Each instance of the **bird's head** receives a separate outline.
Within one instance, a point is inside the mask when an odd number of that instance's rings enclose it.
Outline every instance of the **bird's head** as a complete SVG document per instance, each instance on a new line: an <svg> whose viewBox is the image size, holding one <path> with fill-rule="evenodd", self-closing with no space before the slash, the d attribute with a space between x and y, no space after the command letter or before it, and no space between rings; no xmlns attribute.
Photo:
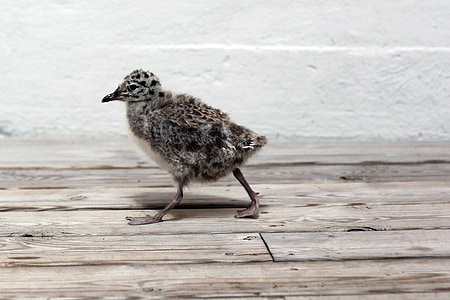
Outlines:
<svg viewBox="0 0 450 300"><path fill-rule="evenodd" d="M130 102L145 101L150 100L154 95L159 96L161 95L161 85L159 79L153 73L140 69L134 71L130 74L125 77L116 90L112 93L107 95L102 99L102 103L117 100L126 102Z"/></svg>

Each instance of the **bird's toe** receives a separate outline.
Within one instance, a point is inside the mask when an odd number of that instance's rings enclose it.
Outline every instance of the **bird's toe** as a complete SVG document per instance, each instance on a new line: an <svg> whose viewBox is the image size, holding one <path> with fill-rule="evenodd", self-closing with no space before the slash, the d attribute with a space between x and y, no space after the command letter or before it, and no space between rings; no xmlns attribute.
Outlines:
<svg viewBox="0 0 450 300"><path fill-rule="evenodd" d="M127 219L129 221L129 225L140 225L151 224L156 223L162 221L159 219L155 218L151 216L147 216L145 217L126 217L126 221Z"/></svg>
<svg viewBox="0 0 450 300"><path fill-rule="evenodd" d="M259 215L258 209L255 209L251 207L246 209L237 211L238 214L234 217L239 218L252 218L256 219L260 216Z"/></svg>

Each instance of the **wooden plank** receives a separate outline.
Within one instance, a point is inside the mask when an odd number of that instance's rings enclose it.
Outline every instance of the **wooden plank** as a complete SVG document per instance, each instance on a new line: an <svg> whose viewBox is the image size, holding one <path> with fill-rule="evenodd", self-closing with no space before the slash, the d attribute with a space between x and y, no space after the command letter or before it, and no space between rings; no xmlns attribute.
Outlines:
<svg viewBox="0 0 450 300"><path fill-rule="evenodd" d="M377 295L381 294L399 296L405 293L443 293L449 297L450 267L450 259L397 259L391 260L347 261L336 261L244 264L236 263L151 265L142 264L122 265L97 265L72 267L3 267L0 271L0 280L3 297L41 297L102 297L131 298L135 297L156 298L185 297L190 298L220 297L224 298L239 297L272 297L295 296Z"/></svg>
<svg viewBox="0 0 450 300"><path fill-rule="evenodd" d="M101 169L19 169L0 170L0 189L19 189L66 188L91 188L114 187L150 187L172 186L172 182L168 173L157 168L143 169L114 169L105 168Z"/></svg>
<svg viewBox="0 0 450 300"><path fill-rule="evenodd" d="M416 141L412 143L407 141L363 141L341 140L316 140L312 139L290 140L281 140L273 139L262 152L250 160L250 165L265 163L315 162L329 164L346 164L358 162L376 161L393 162L417 162L441 160L450 161L450 142L434 142ZM9 138L0 140L0 168L10 167L27 168L39 167L70 168L78 166L82 167L91 166L129 167L144 166L156 166L145 155L141 153L133 143L127 138L89 139L74 139L70 138L54 139L31 139Z"/></svg>
<svg viewBox="0 0 450 300"><path fill-rule="evenodd" d="M272 255L275 261L295 261L328 260L373 259L424 257L450 257L450 230L409 230L407 231L375 231L306 233L302 232L272 233L263 233L262 236Z"/></svg>
<svg viewBox="0 0 450 300"><path fill-rule="evenodd" d="M283 297L283 300L296 300L294 299L311 300L323 299L330 300L358 300L362 299L369 300L383 300L390 299L413 300L418 300L416 299L425 300L446 300L450 297L450 293L444 292L430 292L424 291L426 292L402 293L386 293L382 292L377 294L351 295L330 295L310 296L289 296Z"/></svg>
<svg viewBox="0 0 450 300"><path fill-rule="evenodd" d="M51 166L55 168L70 168L74 166L78 166L93 165L98 166L113 165L119 167L135 167L141 162L147 164L145 155L140 153L130 142L127 138L91 139L73 139L69 138L47 139L28 139L13 138L0 140L1 149L0 154L0 167L38 168Z"/></svg>
<svg viewBox="0 0 450 300"><path fill-rule="evenodd" d="M273 261L258 233L247 233L245 234L199 234L165 235L115 236L95 236L85 237L63 236L41 237L0 237L0 265L13 266L35 265L40 266L81 265L98 264L141 263L150 264L197 263L228 262L254 262Z"/></svg>
<svg viewBox="0 0 450 300"><path fill-rule="evenodd" d="M450 181L450 163L429 163L430 164L394 165L283 165L264 165L252 167L246 167L242 170L249 182L254 183L279 184L283 183L288 184L304 182L354 181L359 182L402 182L425 181ZM0 169L0 189L30 189L53 188L86 188L165 187L172 186L172 180L168 173L157 168L147 168L113 169L105 167L100 169ZM237 181L230 175L210 185L219 186L238 185Z"/></svg>
<svg viewBox="0 0 450 300"><path fill-rule="evenodd" d="M291 184L256 184L252 185L256 191L260 192L261 203L262 207L271 206L293 207L342 205L355 206L364 206L402 204L439 204L450 203L450 183L445 181L431 182L374 183L354 182L335 182ZM175 187L155 187L151 188L115 188L81 189L20 189L0 190L0 211L38 211L51 210L66 211L74 210L159 209L166 205L175 193ZM192 186L186 189L184 198L178 208L243 208L249 205L249 200L243 188L239 184L225 187L208 185Z"/></svg>
<svg viewBox="0 0 450 300"><path fill-rule="evenodd" d="M211 209L174 209L165 218L166 222L142 226L129 226L125 220L125 216L143 216L156 213L156 210L110 210L76 211L43 211L39 212L9 211L0 213L0 236L13 236L30 235L34 236L77 235L128 235L151 234L219 233L276 232L302 232L345 231L371 228L377 230L446 229L450 229L450 204L387 205L369 206L356 204L340 206L308 206L295 209L291 207L273 206L262 207L259 219L234 219L236 212L235 208Z"/></svg>

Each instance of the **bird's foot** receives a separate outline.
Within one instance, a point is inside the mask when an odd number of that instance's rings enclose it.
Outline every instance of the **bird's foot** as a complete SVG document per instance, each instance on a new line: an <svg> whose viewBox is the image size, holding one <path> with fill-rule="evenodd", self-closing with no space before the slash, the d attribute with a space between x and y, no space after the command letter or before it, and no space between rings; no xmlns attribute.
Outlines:
<svg viewBox="0 0 450 300"><path fill-rule="evenodd" d="M157 223L161 221L161 218L154 217L150 216L145 216L147 217L127 217L125 218L129 221L129 225L141 225Z"/></svg>
<svg viewBox="0 0 450 300"><path fill-rule="evenodd" d="M239 210L237 215L234 217L239 218L246 218L244 217L251 218L255 218L255 219L259 217L258 207L256 205L252 205L246 209L242 210Z"/></svg>

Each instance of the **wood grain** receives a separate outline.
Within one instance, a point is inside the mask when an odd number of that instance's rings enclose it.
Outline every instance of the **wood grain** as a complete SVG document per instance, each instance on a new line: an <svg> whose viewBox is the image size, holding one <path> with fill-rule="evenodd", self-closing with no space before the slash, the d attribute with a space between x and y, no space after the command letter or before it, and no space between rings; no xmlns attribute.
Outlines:
<svg viewBox="0 0 450 300"><path fill-rule="evenodd" d="M287 206L296 207L319 206L351 205L358 206L365 205L440 204L450 203L450 183L446 181L418 182L391 182L375 183L353 182L339 182L288 184L251 184L260 194L262 206ZM172 187L155 187L153 188L129 188L61 189L9 189L0 191L0 211L89 210L146 209L157 209L163 207L173 196L176 190ZM195 185L186 189L184 199L178 207L189 208L242 208L248 205L249 201L243 187L236 185L223 187L212 185Z"/></svg>
<svg viewBox="0 0 450 300"><path fill-rule="evenodd" d="M307 164L277 165L266 165L243 168L243 172L250 182L285 183L283 184L332 181L367 182L399 182L430 181L450 181L450 163L424 163L426 164L396 165L389 164L361 165L311 165ZM0 189L28 189L57 188L61 189L78 188L109 188L132 187L168 187L173 186L171 178L166 172L156 168L115 168L105 167L101 169L96 168L88 169L0 169ZM220 186L239 185L232 176L228 176L214 183L214 186Z"/></svg>
<svg viewBox="0 0 450 300"><path fill-rule="evenodd" d="M331 164L346 164L366 162L390 162L395 163L437 161L450 161L450 142L446 141L437 142L417 141L413 143L406 141L374 141L318 140L304 139L299 141L279 140L272 140L264 150L249 161L249 165L256 165L276 163L288 163L297 162ZM127 138L104 139L99 138L95 139L23 139L16 138L0 140L1 149L0 154L0 168L97 168L101 166L134 168L138 166L146 167L157 166L137 149L135 145Z"/></svg>
<svg viewBox="0 0 450 300"><path fill-rule="evenodd" d="M72 267L19 267L1 268L0 279L2 286L2 297L81 297L85 298L90 297L147 298L170 298L174 297L193 298L271 297L298 296L340 296L342 300L349 296L384 295L390 299L414 293L418 296L424 293L444 293L447 297L450 278L450 259L391 259L383 260L270 263L259 263L243 264L239 263L150 265L146 264L95 265Z"/></svg>
<svg viewBox="0 0 450 300"><path fill-rule="evenodd" d="M0 287L3 298L236 298L333 299L417 299L450 299L450 142L435 143L328 141L274 142L260 155L254 158L243 171L253 188L261 194L260 219L235 219L236 210L249 206L249 199L242 187L230 176L212 184L192 186L186 190L183 202L168 214L162 223L145 226L129 226L124 217L153 214L167 204L175 192L169 175L159 169L125 140L27 140L5 139L0 141Z"/></svg>
<svg viewBox="0 0 450 300"><path fill-rule="evenodd" d="M316 232L324 231L328 232L356 230L363 228L371 228L375 230L450 229L450 204L414 205L388 205L370 206L355 204L337 206L310 206L297 208L287 207L267 206L261 208L259 219L235 219L236 208L193 209L185 208L172 210L166 217L164 222L149 226L128 227L125 216L143 216L156 213L158 210L98 210L76 211L14 211L1 213L0 236L6 236L28 234L35 236L48 235L112 235L161 234L211 233L281 232L295 231Z"/></svg>
<svg viewBox="0 0 450 300"><path fill-rule="evenodd" d="M273 261L258 233L248 233L246 234L193 234L171 235L146 235L132 236L128 235L112 236L102 236L76 237L68 235L52 236L20 236L4 238L0 242L0 264L7 266L45 266L107 264L134 263L157 264L192 263L233 262L250 262Z"/></svg>
<svg viewBox="0 0 450 300"><path fill-rule="evenodd" d="M311 233L299 232L277 233L263 233L262 236L275 261L295 261L328 260L383 259L421 257L450 257L450 230L413 230L391 231L374 231L369 227L367 228L361 228L357 231L345 232L329 232Z"/></svg>

